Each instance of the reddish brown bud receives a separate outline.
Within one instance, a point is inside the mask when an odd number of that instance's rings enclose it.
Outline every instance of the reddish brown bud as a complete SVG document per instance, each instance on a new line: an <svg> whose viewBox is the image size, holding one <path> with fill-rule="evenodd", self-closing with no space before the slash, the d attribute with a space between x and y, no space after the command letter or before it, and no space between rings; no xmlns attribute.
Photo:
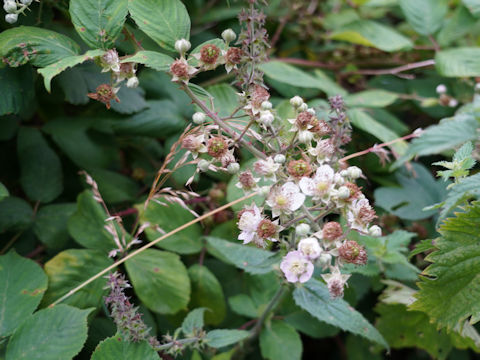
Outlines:
<svg viewBox="0 0 480 360"><path fill-rule="evenodd" d="M225 59L227 63L234 64L239 64L241 61L244 53L243 53L242 49L233 47L229 48L225 56Z"/></svg>
<svg viewBox="0 0 480 360"><path fill-rule="evenodd" d="M367 263L368 257L364 247L359 245L356 241L345 241L338 249L340 258L345 262L354 264L359 265L364 265Z"/></svg>
<svg viewBox="0 0 480 360"><path fill-rule="evenodd" d="M183 148L189 151L195 151L201 143L202 142L198 140L196 136L192 135L187 135L182 141L182 148Z"/></svg>
<svg viewBox="0 0 480 360"><path fill-rule="evenodd" d="M246 170L248 171L241 172L239 175L239 181L243 188L243 189L248 190L249 190L255 187L256 185L255 179L254 179L253 175L250 170Z"/></svg>
<svg viewBox="0 0 480 360"><path fill-rule="evenodd" d="M350 197L347 199L351 201L360 197L362 193L361 191L361 187L359 187L355 184L351 182L348 182L344 184L350 191Z"/></svg>
<svg viewBox="0 0 480 360"><path fill-rule="evenodd" d="M271 220L267 219L263 219L259 224L257 228L257 234L259 237L264 239L272 237L276 234L277 230L276 226Z"/></svg>
<svg viewBox="0 0 480 360"><path fill-rule="evenodd" d="M110 110L110 102L113 100L117 101L115 102L120 102L116 95L116 91L108 84L100 84L96 89L96 93L88 93L87 96L93 99L101 102L105 104L108 110L109 108Z"/></svg>
<svg viewBox="0 0 480 360"><path fill-rule="evenodd" d="M327 123L323 120L319 120L315 118L313 118L311 122L312 127L313 126L310 130L311 131L317 134L317 135L321 137L327 135L331 133L331 129Z"/></svg>
<svg viewBox="0 0 480 360"><path fill-rule="evenodd" d="M328 222L323 226L322 233L322 238L328 241L333 241L337 239L342 236L343 232L341 225L337 222Z"/></svg>
<svg viewBox="0 0 480 360"><path fill-rule="evenodd" d="M374 209L368 204L361 207L358 214L359 218L363 223L367 224L373 221L377 216Z"/></svg>
<svg viewBox="0 0 480 360"><path fill-rule="evenodd" d="M269 93L266 89L259 85L255 85L253 90L251 94L251 100L253 104L256 108L259 108L263 102L268 100L270 98L270 94Z"/></svg>
<svg viewBox="0 0 480 360"><path fill-rule="evenodd" d="M211 44L207 44L202 47L200 51L200 57L201 61L207 64L215 64L220 54L220 49L215 45Z"/></svg>
<svg viewBox="0 0 480 360"><path fill-rule="evenodd" d="M306 111L299 113L296 119L296 123L297 127L301 130L305 130L308 129L308 126L313 124L311 124L311 123L314 117L312 114Z"/></svg>
<svg viewBox="0 0 480 360"><path fill-rule="evenodd" d="M223 138L219 137L212 137L208 142L207 150L209 155L216 158L220 158L227 153L228 149L228 146L226 142Z"/></svg>
<svg viewBox="0 0 480 360"><path fill-rule="evenodd" d="M290 176L297 178L306 177L307 177L311 174L312 170L312 169L309 163L303 160L293 160L288 163L287 170Z"/></svg>
<svg viewBox="0 0 480 360"><path fill-rule="evenodd" d="M189 78L189 70L188 65L185 61L181 59L178 59L174 61L170 67L170 71L171 73L179 78Z"/></svg>

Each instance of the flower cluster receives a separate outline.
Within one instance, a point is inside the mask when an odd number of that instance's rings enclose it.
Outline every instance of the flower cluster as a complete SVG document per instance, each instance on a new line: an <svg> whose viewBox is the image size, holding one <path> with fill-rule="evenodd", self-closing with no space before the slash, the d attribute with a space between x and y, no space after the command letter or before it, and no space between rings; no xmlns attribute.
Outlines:
<svg viewBox="0 0 480 360"><path fill-rule="evenodd" d="M6 13L5 17L5 21L10 24L12 24L16 23L18 19L18 15L21 13L23 14L24 12L32 2L32 0L4 0L4 4L3 7Z"/></svg>

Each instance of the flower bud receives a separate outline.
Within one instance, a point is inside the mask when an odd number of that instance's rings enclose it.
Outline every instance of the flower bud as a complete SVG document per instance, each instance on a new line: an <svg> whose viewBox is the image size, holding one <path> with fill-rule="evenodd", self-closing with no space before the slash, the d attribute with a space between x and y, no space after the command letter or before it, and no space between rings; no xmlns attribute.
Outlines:
<svg viewBox="0 0 480 360"><path fill-rule="evenodd" d="M377 225L374 225L370 227L368 231L371 236L374 237L378 237L382 236L382 232L381 228Z"/></svg>
<svg viewBox="0 0 480 360"><path fill-rule="evenodd" d="M341 186L338 190L337 196L341 199L347 199L349 198L351 194L350 195L350 190L349 188L345 186Z"/></svg>
<svg viewBox="0 0 480 360"><path fill-rule="evenodd" d="M195 124L200 125L204 123L206 119L206 115L204 113L200 112L197 112L193 114L192 119Z"/></svg>
<svg viewBox="0 0 480 360"><path fill-rule="evenodd" d="M20 0L20 2L24 5L29 6L32 2L32 0Z"/></svg>
<svg viewBox="0 0 480 360"><path fill-rule="evenodd" d="M337 239L342 236L343 232L341 225L337 222L326 222L322 229L322 238L328 241L333 241Z"/></svg>
<svg viewBox="0 0 480 360"><path fill-rule="evenodd" d="M227 29L223 31L221 35L224 40L227 44L234 41L236 39L236 35L234 31L231 29Z"/></svg>
<svg viewBox="0 0 480 360"><path fill-rule="evenodd" d="M331 254L323 252L324 253L321 253L317 261L318 261L321 266L326 266L331 264L332 256Z"/></svg>
<svg viewBox="0 0 480 360"><path fill-rule="evenodd" d="M11 24L15 23L18 19L18 14L9 14L5 15L5 21L10 24Z"/></svg>
<svg viewBox="0 0 480 360"><path fill-rule="evenodd" d="M316 113L314 109L312 108L308 108L306 111L310 114L314 116L316 115Z"/></svg>
<svg viewBox="0 0 480 360"><path fill-rule="evenodd" d="M342 170L341 169L340 174L342 177L347 177L348 175L348 171L346 170Z"/></svg>
<svg viewBox="0 0 480 360"><path fill-rule="evenodd" d="M294 108L298 108L299 107L304 103L302 98L298 96L294 96L294 97L290 99L290 103Z"/></svg>
<svg viewBox="0 0 480 360"><path fill-rule="evenodd" d="M3 7L6 12L9 13L13 13L17 10L17 6L15 1L11 1L9 0L5 2Z"/></svg>
<svg viewBox="0 0 480 360"><path fill-rule="evenodd" d="M310 231L310 226L308 225L309 224L303 223L296 226L295 231L297 236L306 236Z"/></svg>
<svg viewBox="0 0 480 360"><path fill-rule="evenodd" d="M202 159L198 162L197 166L200 171L204 172L208 171L210 164L210 162L204 159Z"/></svg>
<svg viewBox="0 0 480 360"><path fill-rule="evenodd" d="M308 109L308 105L306 103L304 103L302 104L298 107L299 112L300 111L307 111Z"/></svg>
<svg viewBox="0 0 480 360"><path fill-rule="evenodd" d="M175 42L175 48L178 53L182 56L191 48L191 44L188 40L184 39L180 39Z"/></svg>
<svg viewBox="0 0 480 360"><path fill-rule="evenodd" d="M443 84L441 84L436 87L436 92L439 94L443 94L447 92L447 87Z"/></svg>
<svg viewBox="0 0 480 360"><path fill-rule="evenodd" d="M299 132L298 138L301 143L309 143L313 138L313 134L309 131L303 131Z"/></svg>
<svg viewBox="0 0 480 360"><path fill-rule="evenodd" d="M272 107L272 103L268 101L263 101L265 102L262 102L261 106L262 110L271 110L273 106Z"/></svg>
<svg viewBox="0 0 480 360"><path fill-rule="evenodd" d="M232 163L230 163L227 167L227 171L231 174L236 174L240 169L240 165L238 163L234 162Z"/></svg>
<svg viewBox="0 0 480 360"><path fill-rule="evenodd" d="M270 193L270 191L271 187L269 186L262 186L260 189L260 195L265 196L265 197L269 195Z"/></svg>
<svg viewBox="0 0 480 360"><path fill-rule="evenodd" d="M352 166L347 169L348 176L352 178L353 179L358 179L362 174L362 173L361 169L355 166Z"/></svg>
<svg viewBox="0 0 480 360"><path fill-rule="evenodd" d="M262 111L260 115L259 121L264 125L266 126L270 126L272 124L274 120L274 116L271 112L267 110L268 111Z"/></svg>
<svg viewBox="0 0 480 360"><path fill-rule="evenodd" d="M339 256L343 261L347 263L351 263L357 265L364 265L368 262L368 257L365 249L361 246L355 241L346 241L338 248Z"/></svg>
<svg viewBox="0 0 480 360"><path fill-rule="evenodd" d="M282 164L285 163L286 159L285 155L281 154L276 154L274 158L274 162L278 164Z"/></svg>
<svg viewBox="0 0 480 360"><path fill-rule="evenodd" d="M135 76L128 78L126 85L129 88L134 88L138 87L139 83L139 81L137 77Z"/></svg>
<svg viewBox="0 0 480 360"><path fill-rule="evenodd" d="M453 98L449 100L448 105L450 107L456 107L458 105L458 101L455 99Z"/></svg>

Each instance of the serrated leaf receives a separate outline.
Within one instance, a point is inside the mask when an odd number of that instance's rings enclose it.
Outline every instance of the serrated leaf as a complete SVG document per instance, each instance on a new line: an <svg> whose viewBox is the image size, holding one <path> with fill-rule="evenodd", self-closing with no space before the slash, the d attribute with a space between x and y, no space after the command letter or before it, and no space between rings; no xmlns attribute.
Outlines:
<svg viewBox="0 0 480 360"><path fill-rule="evenodd" d="M34 230L35 234L43 244L45 244L49 249L60 250L64 249L67 245L70 238L68 232L67 224L70 217L76 210L76 203L61 203L59 204L53 204L41 207L37 213L34 225Z"/></svg>
<svg viewBox="0 0 480 360"><path fill-rule="evenodd" d="M243 330L219 329L217 329L208 332L205 338L206 344L211 347L216 348L220 348L234 344L248 337L251 334L247 331Z"/></svg>
<svg viewBox="0 0 480 360"><path fill-rule="evenodd" d="M47 287L47 277L38 264L31 260L20 256L13 251L11 251L5 255L0 256L0 303L2 304L0 312L0 336L5 337L9 335L29 317L37 307L40 302Z"/></svg>
<svg viewBox="0 0 480 360"><path fill-rule="evenodd" d="M6 354L6 360L45 360L72 359L81 349L87 337L87 317L91 310L81 310L64 304L60 304L52 308L47 308L37 312L20 326L15 332L8 343Z"/></svg>
<svg viewBox="0 0 480 360"><path fill-rule="evenodd" d="M301 338L297 331L290 325L282 321L277 320L273 320L264 326L259 337L261 353L263 358L271 360L300 360L301 358L303 348Z"/></svg>
<svg viewBox="0 0 480 360"><path fill-rule="evenodd" d="M155 0L128 0L128 9L131 16L141 30L154 40L158 44L162 47L170 51L175 51L174 46L176 40L183 39L189 39L190 31L190 19L187 10L181 1L177 0L166 0L159 2Z"/></svg>
<svg viewBox="0 0 480 360"><path fill-rule="evenodd" d="M160 314L174 314L181 310L186 308L190 299L191 288L187 270L178 255L163 251L148 249L126 261L126 268L133 287L136 294L149 309Z"/></svg>
<svg viewBox="0 0 480 360"><path fill-rule="evenodd" d="M448 77L467 77L480 76L480 49L475 47L464 47L460 48L453 48L437 52L435 58L435 65L437 70L440 75Z"/></svg>
<svg viewBox="0 0 480 360"><path fill-rule="evenodd" d="M330 36L331 39L345 41L356 44L373 47L377 48L384 51L390 52L409 49L414 45L410 40L391 28L382 24L369 20L358 20L345 26L340 29L333 32Z"/></svg>
<svg viewBox="0 0 480 360"><path fill-rule="evenodd" d="M460 213L455 217L446 220L439 230L441 237L435 240L435 250L425 258L431 263L423 272L423 276L418 284L420 289L415 296L417 300L410 306L411 309L425 312L436 323L438 328L452 329L459 323L471 317L477 321L480 315L480 303L474 300L480 296L480 252L478 246L480 239L478 231L480 224L480 203L476 202L467 208L465 213Z"/></svg>
<svg viewBox="0 0 480 360"><path fill-rule="evenodd" d="M389 91L377 89L375 90L369 90L363 91L349 95L345 97L345 104L350 107L378 107L380 108L388 106L395 102L398 98L397 94Z"/></svg>
<svg viewBox="0 0 480 360"><path fill-rule="evenodd" d="M379 332L364 318L362 314L358 312L342 299L338 299L332 300L326 286L317 280L311 279L301 287L297 287L294 291L293 296L296 304L318 319L322 321L366 338L371 341L375 342L388 349L388 344Z"/></svg>
<svg viewBox="0 0 480 360"><path fill-rule="evenodd" d="M169 70L171 64L173 63L174 59L167 55L158 52L152 51L139 51L132 56L125 58L119 62L124 63L130 62L139 63L158 71L165 71Z"/></svg>
<svg viewBox="0 0 480 360"><path fill-rule="evenodd" d="M77 32L87 45L93 48L109 49L114 47L116 38L120 35L124 25L128 11L128 0L70 0L69 10L73 24Z"/></svg>
<svg viewBox="0 0 480 360"><path fill-rule="evenodd" d="M89 60L93 60L95 57L102 56L105 52L102 50L97 50L99 49L87 51L84 55L66 57L58 61L38 70L38 71L44 78L44 85L48 92L52 91L51 90L51 82L53 78L59 74L67 69L75 66Z"/></svg>
<svg viewBox="0 0 480 360"><path fill-rule="evenodd" d="M472 198L478 199L480 196L480 173L476 174L460 180L459 182L450 188L448 193L440 215L440 219L444 218L452 211L463 201Z"/></svg>
<svg viewBox="0 0 480 360"><path fill-rule="evenodd" d="M414 0L400 0L399 4L409 23L418 34L425 35L429 35L433 34L441 27L448 10L448 4L447 0L424 0L420 1Z"/></svg>
<svg viewBox="0 0 480 360"><path fill-rule="evenodd" d="M59 158L55 152L51 149L39 130L29 127L21 127L17 139L17 150L20 164L21 172L20 182L22 187L29 199L46 203L51 201L58 197L63 190L63 176L61 163Z"/></svg>
<svg viewBox="0 0 480 360"><path fill-rule="evenodd" d="M135 343L124 340L121 336L117 335L106 339L99 343L92 355L91 360L132 360L136 359L149 360L156 360L160 358L157 352L145 341L137 342Z"/></svg>
<svg viewBox="0 0 480 360"><path fill-rule="evenodd" d="M204 315L206 310L207 312L207 308L196 308L188 313L186 317L184 319L181 327L184 334L186 336L193 333L195 329L198 330L203 328L204 324Z"/></svg>
<svg viewBox="0 0 480 360"><path fill-rule="evenodd" d="M28 63L38 67L45 67L51 64L59 61L66 57L77 55L80 49L78 45L72 40L66 36L49 30L38 27L24 26L20 26L0 32L0 56L9 66L16 67Z"/></svg>
<svg viewBox="0 0 480 360"><path fill-rule="evenodd" d="M190 307L195 308L200 307L204 307L210 310L205 313L205 323L210 324L217 325L221 323L225 317L226 313L226 305L222 286L215 276L206 266L201 266L196 264L191 266L188 270L191 282L191 296Z"/></svg>
<svg viewBox="0 0 480 360"><path fill-rule="evenodd" d="M53 302L96 274L112 264L113 262L106 254L99 250L87 249L69 249L61 252L47 262L44 268L49 280L49 286L42 302L43 307L49 305ZM79 308L96 308L100 306L102 301L102 297L105 293L106 278L101 277L79 290L74 294L62 302Z"/></svg>
<svg viewBox="0 0 480 360"><path fill-rule="evenodd" d="M0 116L8 114L18 114L27 111L31 108L35 97L34 76L32 68L28 65L18 68L9 68L11 67L0 68L0 82L2 85L2 96L0 96ZM6 121L6 119L2 119L2 121Z"/></svg>

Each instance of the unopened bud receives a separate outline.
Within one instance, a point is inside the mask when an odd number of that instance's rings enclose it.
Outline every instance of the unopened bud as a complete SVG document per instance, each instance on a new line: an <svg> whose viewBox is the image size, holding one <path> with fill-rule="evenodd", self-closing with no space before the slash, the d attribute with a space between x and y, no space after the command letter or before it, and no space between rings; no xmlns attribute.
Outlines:
<svg viewBox="0 0 480 360"><path fill-rule="evenodd" d="M320 266L326 266L331 264L332 256L333 255L324 252L322 253L321 253L317 261L319 262Z"/></svg>
<svg viewBox="0 0 480 360"><path fill-rule="evenodd" d="M20 0L21 3L27 6L29 6L32 2L32 0Z"/></svg>
<svg viewBox="0 0 480 360"><path fill-rule="evenodd" d="M231 174L236 174L240 169L240 165L238 163L234 162L232 163L230 163L227 167L227 171Z"/></svg>
<svg viewBox="0 0 480 360"><path fill-rule="evenodd" d="M295 229L296 235L302 237L302 236L306 236L310 231L310 227L308 224L304 223L297 225Z"/></svg>
<svg viewBox="0 0 480 360"><path fill-rule="evenodd" d="M271 187L269 186L262 186L260 189L259 193L263 196L267 197L270 193L270 191Z"/></svg>
<svg viewBox="0 0 480 360"><path fill-rule="evenodd" d="M234 41L236 39L236 35L234 31L231 29L227 29L223 31L221 35L224 40L227 44Z"/></svg>
<svg viewBox="0 0 480 360"><path fill-rule="evenodd" d="M273 106L272 107L272 103L268 101L263 101L265 102L262 102L261 106L262 110L271 110Z"/></svg>
<svg viewBox="0 0 480 360"><path fill-rule="evenodd" d="M312 108L308 108L306 111L310 114L314 116L316 115L316 113L314 109Z"/></svg>
<svg viewBox="0 0 480 360"><path fill-rule="evenodd" d="M348 176L353 179L358 179L362 174L362 173L361 169L355 166L352 166L347 169Z"/></svg>
<svg viewBox="0 0 480 360"><path fill-rule="evenodd" d="M274 162L278 164L282 164L285 163L286 159L285 155L281 154L276 154L274 158Z"/></svg>
<svg viewBox="0 0 480 360"><path fill-rule="evenodd" d="M449 100L448 105L450 107L456 107L458 105L458 101L455 99L453 98Z"/></svg>
<svg viewBox="0 0 480 360"><path fill-rule="evenodd" d="M341 170L340 173L341 176L344 177L348 177L348 171L346 170Z"/></svg>
<svg viewBox="0 0 480 360"><path fill-rule="evenodd" d="M374 225L370 227L368 231L371 236L374 237L378 237L382 236L382 232L381 228L377 225Z"/></svg>
<svg viewBox="0 0 480 360"><path fill-rule="evenodd" d="M436 87L436 92L439 94L443 94L447 92L447 87L443 84L441 84Z"/></svg>
<svg viewBox="0 0 480 360"><path fill-rule="evenodd" d="M129 88L134 88L138 87L139 83L139 81L137 77L135 76L128 78L126 85Z"/></svg>
<svg viewBox="0 0 480 360"><path fill-rule="evenodd" d="M267 110L268 111L262 111L260 115L259 121L264 125L266 126L270 126L272 124L274 120L274 116L271 112Z"/></svg>
<svg viewBox="0 0 480 360"><path fill-rule="evenodd" d="M17 10L17 6L15 1L6 1L3 6L4 10L8 13L13 13Z"/></svg>
<svg viewBox="0 0 480 360"><path fill-rule="evenodd" d="M341 199L347 199L349 198L351 194L350 195L350 190L349 188L345 186L341 186L338 190L337 196Z"/></svg>
<svg viewBox="0 0 480 360"><path fill-rule="evenodd" d="M193 114L192 119L195 124L200 125L204 123L206 119L206 115L204 113L200 112L197 112Z"/></svg>
<svg viewBox="0 0 480 360"><path fill-rule="evenodd" d="M204 159L202 159L198 162L197 166L200 171L204 172L208 171L210 164L210 162Z"/></svg>
<svg viewBox="0 0 480 360"><path fill-rule="evenodd" d="M191 44L188 40L184 39L180 39L175 42L175 48L178 53L182 56L191 48Z"/></svg>
<svg viewBox="0 0 480 360"><path fill-rule="evenodd" d="M5 17L5 21L10 24L11 24L15 23L18 19L18 14L7 14Z"/></svg>
<svg viewBox="0 0 480 360"><path fill-rule="evenodd" d="M305 103L304 103L300 105L298 109L298 110L304 112L302 111L307 111L308 109L308 105Z"/></svg>
<svg viewBox="0 0 480 360"><path fill-rule="evenodd" d="M303 131L299 132L298 138L301 143L309 143L313 138L313 134L309 131Z"/></svg>
<svg viewBox="0 0 480 360"><path fill-rule="evenodd" d="M304 103L302 98L298 96L294 96L294 97L290 99L290 103L293 107L297 108L301 106Z"/></svg>

